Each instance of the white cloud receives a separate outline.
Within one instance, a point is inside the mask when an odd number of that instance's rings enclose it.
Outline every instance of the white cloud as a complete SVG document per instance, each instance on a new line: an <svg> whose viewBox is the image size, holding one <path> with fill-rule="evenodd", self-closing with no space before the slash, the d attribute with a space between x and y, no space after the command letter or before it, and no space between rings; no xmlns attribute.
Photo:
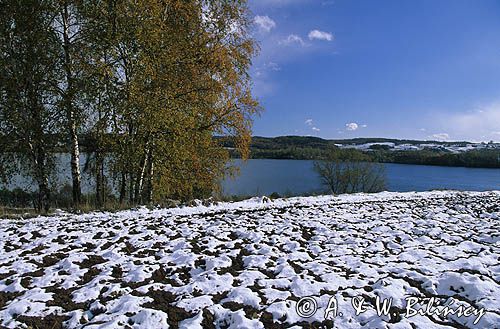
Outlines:
<svg viewBox="0 0 500 329"><path fill-rule="evenodd" d="M358 129L359 127L360 126L356 123L352 122L353 123L348 123L345 125L347 130L352 131L354 131Z"/></svg>
<svg viewBox="0 0 500 329"><path fill-rule="evenodd" d="M304 124L310 127L310 129L314 131L314 132L318 132L321 130L315 126L314 125L313 119L306 119L304 122Z"/></svg>
<svg viewBox="0 0 500 329"><path fill-rule="evenodd" d="M261 97L265 96L272 95L278 87L273 78L273 73L281 70L281 67L277 63L273 62L263 62L258 65L254 65L251 70L251 75L253 79L253 91L256 96Z"/></svg>
<svg viewBox="0 0 500 329"><path fill-rule="evenodd" d="M258 26L260 31L266 32L270 32L271 30L272 29L276 27L276 22L269 17L267 16L255 16L254 21L254 23Z"/></svg>
<svg viewBox="0 0 500 329"><path fill-rule="evenodd" d="M438 118L433 118L437 123L436 129L445 131L452 135L454 139L463 140L479 141L500 140L499 135L495 133L499 131L500 123L500 103L492 103L488 105L477 107L476 109L460 113L449 113L438 115Z"/></svg>
<svg viewBox="0 0 500 329"><path fill-rule="evenodd" d="M315 40L332 41L333 39L333 35L330 33L318 30L314 29L316 30L311 30L308 35L308 38L311 40Z"/></svg>
<svg viewBox="0 0 500 329"><path fill-rule="evenodd" d="M287 36L287 38L279 42L280 44L285 45L298 44L302 46L304 46L306 45L303 39L299 36L295 34L291 34Z"/></svg>
<svg viewBox="0 0 500 329"><path fill-rule="evenodd" d="M436 133L438 134L434 134L431 136L430 137L439 141L445 141L449 139L450 137L448 133Z"/></svg>
<svg viewBox="0 0 500 329"><path fill-rule="evenodd" d="M270 62L265 65L266 67L267 68L268 68L273 71L280 71L281 69L281 68L277 63L273 62Z"/></svg>
<svg viewBox="0 0 500 329"><path fill-rule="evenodd" d="M273 94L276 88L275 84L269 75L269 72L264 65L259 67L254 67L251 72L253 80L253 88L252 88L254 95L260 97L267 96Z"/></svg>

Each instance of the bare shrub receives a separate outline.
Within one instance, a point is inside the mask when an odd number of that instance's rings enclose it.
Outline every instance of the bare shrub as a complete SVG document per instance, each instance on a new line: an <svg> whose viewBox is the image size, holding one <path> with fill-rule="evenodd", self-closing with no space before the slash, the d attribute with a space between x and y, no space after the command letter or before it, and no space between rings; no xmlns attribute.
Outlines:
<svg viewBox="0 0 500 329"><path fill-rule="evenodd" d="M355 150L342 150L334 149L329 152L327 158L320 160L314 162L314 169L318 174L323 184L334 194L355 193L360 192L371 193L383 191L386 187L386 181L385 168L383 164L371 162L369 158L364 154Z"/></svg>

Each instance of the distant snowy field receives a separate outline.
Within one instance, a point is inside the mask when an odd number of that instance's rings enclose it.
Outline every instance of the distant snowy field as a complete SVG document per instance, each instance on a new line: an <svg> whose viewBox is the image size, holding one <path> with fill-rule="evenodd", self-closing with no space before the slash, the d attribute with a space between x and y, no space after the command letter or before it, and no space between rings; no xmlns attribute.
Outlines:
<svg viewBox="0 0 500 329"><path fill-rule="evenodd" d="M461 192L438 191L434 192L292 198L272 201L260 199L206 206L151 210L144 208L116 213L97 213L81 215L61 214L54 217L25 220L0 220L0 327L17 328L275 328L326 327L347 328L500 328L500 192ZM423 311L432 296L449 310L468 310L463 314L450 312L447 316L436 314L443 306ZM419 298L412 310L421 309L421 315L407 316L408 297ZM393 302L388 314L377 315L377 301ZM324 317L327 306L337 308ZM361 313L357 315L355 307L361 301Z"/></svg>

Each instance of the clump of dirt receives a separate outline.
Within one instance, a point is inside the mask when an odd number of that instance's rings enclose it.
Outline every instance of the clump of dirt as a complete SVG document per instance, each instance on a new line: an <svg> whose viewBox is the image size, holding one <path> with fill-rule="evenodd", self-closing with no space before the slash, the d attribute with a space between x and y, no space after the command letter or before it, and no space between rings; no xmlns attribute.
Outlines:
<svg viewBox="0 0 500 329"><path fill-rule="evenodd" d="M202 313L203 319L201 323L202 328L211 329L215 329L215 321L214 316L211 312L206 309L203 309L203 315Z"/></svg>
<svg viewBox="0 0 500 329"><path fill-rule="evenodd" d="M195 260L194 265L197 267L201 267L199 268L205 269L206 267L206 260L203 258L197 258L199 259Z"/></svg>
<svg viewBox="0 0 500 329"><path fill-rule="evenodd" d="M142 257L155 256L157 252L156 250L145 248L147 249L142 249L139 251L138 251L136 255L140 257Z"/></svg>
<svg viewBox="0 0 500 329"><path fill-rule="evenodd" d="M89 242L88 242L84 244L82 244L82 246L86 252L90 252L94 250L95 250L96 246L93 244Z"/></svg>
<svg viewBox="0 0 500 329"><path fill-rule="evenodd" d="M122 278L123 274L123 270L120 265L115 265L112 269L112 271L111 276L118 279Z"/></svg>
<svg viewBox="0 0 500 329"><path fill-rule="evenodd" d="M218 293L214 295L212 295L212 300L214 304L219 304L221 300L227 297L228 293L228 291L226 291L224 292ZM202 295L201 293L200 295Z"/></svg>
<svg viewBox="0 0 500 329"><path fill-rule="evenodd" d="M191 278L191 273L190 275L191 268L187 267L181 267L183 268L179 268L177 272L179 278L184 284L188 284Z"/></svg>
<svg viewBox="0 0 500 329"><path fill-rule="evenodd" d="M294 324L302 328L315 329L334 328L334 325L332 320L325 320L322 322L316 321L312 322L308 323L310 322L302 321Z"/></svg>
<svg viewBox="0 0 500 329"><path fill-rule="evenodd" d="M6 292L0 291L0 309L1 309L9 302L13 300L17 297L21 295L22 295L22 293L16 292Z"/></svg>
<svg viewBox="0 0 500 329"><path fill-rule="evenodd" d="M100 270L95 267L91 267L85 273L82 278L78 283L79 284L83 285L88 283L89 282L98 275L100 274Z"/></svg>
<svg viewBox="0 0 500 329"><path fill-rule="evenodd" d="M59 315L52 314L42 317L37 317L27 316L21 315L16 318L16 320L25 324L30 328L40 328L60 329L64 328L63 323L69 319L69 317Z"/></svg>
<svg viewBox="0 0 500 329"><path fill-rule="evenodd" d="M43 268L41 268L37 270L32 272L28 272L21 275L23 277L39 277L43 276L45 272Z"/></svg>
<svg viewBox="0 0 500 329"><path fill-rule="evenodd" d="M302 237L305 241L309 241L314 235L312 231L312 228L306 227L302 227Z"/></svg>
<svg viewBox="0 0 500 329"><path fill-rule="evenodd" d="M268 262L266 265L267 267L266 269L262 269L261 267L260 271L268 277L272 279L276 278L276 274L275 273L272 269L276 267L272 262Z"/></svg>
<svg viewBox="0 0 500 329"><path fill-rule="evenodd" d="M129 255L133 254L138 249L135 246L128 241L125 241L125 247L123 247L121 251L127 253Z"/></svg>
<svg viewBox="0 0 500 329"><path fill-rule="evenodd" d="M100 247L100 250L106 250L108 249L115 244L116 243L114 243L110 241L109 241L105 243Z"/></svg>
<svg viewBox="0 0 500 329"><path fill-rule="evenodd" d="M136 235L141 233L142 232L138 230L137 227L133 227L133 228L129 230L129 234L131 234Z"/></svg>
<svg viewBox="0 0 500 329"><path fill-rule="evenodd" d="M264 324L264 328L275 329L280 329L289 327L287 325L274 322L274 319L272 314L268 312L264 311L263 311L260 317L260 321ZM287 318L283 319L282 318L283 322ZM324 327L327 328L334 328L332 327Z"/></svg>
<svg viewBox="0 0 500 329"><path fill-rule="evenodd" d="M173 280L168 277L168 276L171 271L167 270L163 267L158 268L160 269L155 270L152 274L151 278L154 282L159 283L171 283Z"/></svg>
<svg viewBox="0 0 500 329"><path fill-rule="evenodd" d="M100 264L106 262L106 260L102 257L98 255L88 255L86 259L81 262L77 263L76 264L82 268L90 268L94 266L95 265Z"/></svg>
<svg viewBox="0 0 500 329"><path fill-rule="evenodd" d="M144 307L150 308L162 311L167 313L168 317L167 322L171 328L178 328L179 323L184 320L190 318L194 316L194 314L171 304L176 300L176 295L170 292L162 290L150 290L146 295L154 300L148 303L143 304Z"/></svg>
<svg viewBox="0 0 500 329"><path fill-rule="evenodd" d="M260 316L260 311L257 309L251 306L242 304L232 301L228 301L221 305L225 308L230 310L234 312L239 310L243 310L248 318L251 319L259 318Z"/></svg>
<svg viewBox="0 0 500 329"><path fill-rule="evenodd" d="M28 276L24 277L20 280L20 282L21 286L27 289L28 289L32 281L32 278Z"/></svg>
<svg viewBox="0 0 500 329"><path fill-rule="evenodd" d="M166 244L165 242L160 241L156 242L150 247L156 250L158 250L163 249Z"/></svg>
<svg viewBox="0 0 500 329"><path fill-rule="evenodd" d="M61 244L65 244L65 240L63 236L61 235L58 236L58 237L52 240L52 242L55 242Z"/></svg>
<svg viewBox="0 0 500 329"><path fill-rule="evenodd" d="M57 252L43 257L42 262L42 266L44 267L48 267L52 266L56 264L61 260L67 257L68 255L64 253Z"/></svg>
<svg viewBox="0 0 500 329"><path fill-rule="evenodd" d="M4 263L0 263L0 268L3 268L4 266L6 267L11 265L15 262L12 260Z"/></svg>
<svg viewBox="0 0 500 329"><path fill-rule="evenodd" d="M159 310L166 312L171 306L170 303L174 302L176 298L176 295L170 292L163 290L154 290L152 289L148 291L147 296L152 298L154 302L150 302L143 305L147 307Z"/></svg>
<svg viewBox="0 0 500 329"><path fill-rule="evenodd" d="M34 239L40 238L44 236L42 235L37 231L32 231L31 234L31 238Z"/></svg>
<svg viewBox="0 0 500 329"><path fill-rule="evenodd" d="M222 268L217 271L218 274L221 275L228 273L229 273L235 277L237 277L244 269L244 265L243 256L247 256L251 254L245 249L246 248L240 246L240 251L236 257L230 257L232 261L232 265L231 266L226 268Z"/></svg>
<svg viewBox="0 0 500 329"><path fill-rule="evenodd" d="M62 308L66 311L71 311L80 309L87 310L87 303L74 303L71 294L76 289L65 289L54 286L52 287L46 287L45 289L48 293L52 293L52 300L46 302L46 306L58 306Z"/></svg>
<svg viewBox="0 0 500 329"><path fill-rule="evenodd" d="M10 252L18 249L22 246L13 243L10 241L6 241L4 245L4 249L6 252Z"/></svg>
<svg viewBox="0 0 500 329"><path fill-rule="evenodd" d="M303 268L299 265L293 261L288 260L289 265L294 269L295 273L300 274L303 270Z"/></svg>
<svg viewBox="0 0 500 329"><path fill-rule="evenodd" d="M31 254L38 254L42 251L47 248L47 247L43 245L39 245L34 248L26 250L19 254L23 257Z"/></svg>
<svg viewBox="0 0 500 329"><path fill-rule="evenodd" d="M236 232L232 231L231 232L228 236L228 238L231 240L229 241L233 241L239 239L239 237Z"/></svg>
<svg viewBox="0 0 500 329"><path fill-rule="evenodd" d="M179 323L184 320L188 319L194 316L194 314L183 309L175 306L170 306L170 307L166 313L168 314L167 322L168 322L170 328L179 328Z"/></svg>
<svg viewBox="0 0 500 329"><path fill-rule="evenodd" d="M5 279L16 273L15 271L11 271L4 273L0 273L0 281Z"/></svg>

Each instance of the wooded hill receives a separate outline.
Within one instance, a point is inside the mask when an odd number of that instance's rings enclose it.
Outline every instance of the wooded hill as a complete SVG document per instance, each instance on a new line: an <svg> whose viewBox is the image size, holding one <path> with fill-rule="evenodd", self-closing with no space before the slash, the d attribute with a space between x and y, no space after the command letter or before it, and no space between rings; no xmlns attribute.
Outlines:
<svg viewBox="0 0 500 329"><path fill-rule="evenodd" d="M457 153L446 150L447 146L464 147L473 143L463 141L459 142L404 140L381 138L361 138L337 140L328 140L316 137L301 136L260 137L254 136L250 146L250 158L257 159L323 159L327 154L327 150L333 148L341 152L341 148L335 145L349 146L354 147L365 144L375 143L365 150L354 150L354 151L367 154L371 160L378 162L410 164L452 166L494 168L500 168L500 149L497 144L483 145L483 147ZM376 143L393 143L397 145L418 145L425 144L430 146L417 150L392 150L385 147L377 147L384 145ZM232 141L226 138L218 137L224 146L231 149L235 146ZM232 152L232 157L238 157L236 153Z"/></svg>

